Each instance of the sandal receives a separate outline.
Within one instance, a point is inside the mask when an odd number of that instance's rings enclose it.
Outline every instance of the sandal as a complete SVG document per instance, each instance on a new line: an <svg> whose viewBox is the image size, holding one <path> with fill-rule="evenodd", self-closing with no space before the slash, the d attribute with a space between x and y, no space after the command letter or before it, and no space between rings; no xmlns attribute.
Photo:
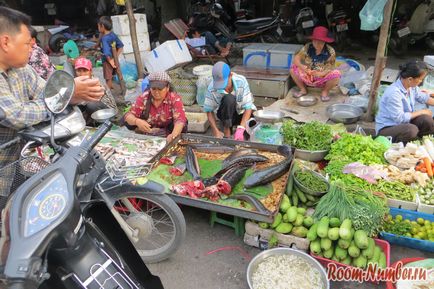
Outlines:
<svg viewBox="0 0 434 289"><path fill-rule="evenodd" d="M331 98L327 95L322 96L320 97L322 102L326 102L330 101Z"/></svg>
<svg viewBox="0 0 434 289"><path fill-rule="evenodd" d="M305 95L307 95L307 91L306 93L302 93L301 91L294 91L296 92L292 92L294 93L292 94L294 98L299 98Z"/></svg>

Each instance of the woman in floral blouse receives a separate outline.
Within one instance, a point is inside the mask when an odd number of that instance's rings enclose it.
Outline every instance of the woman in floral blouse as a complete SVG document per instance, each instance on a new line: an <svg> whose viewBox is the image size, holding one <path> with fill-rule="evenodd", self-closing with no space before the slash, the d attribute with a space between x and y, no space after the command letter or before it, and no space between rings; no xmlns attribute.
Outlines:
<svg viewBox="0 0 434 289"><path fill-rule="evenodd" d="M42 48L38 46L37 41L37 32L32 26L30 30L32 41L31 39L32 50L29 61L29 65L33 67L33 68L37 73L40 76L45 80L49 79L48 78L55 69L54 65L50 61L49 57Z"/></svg>
<svg viewBox="0 0 434 289"><path fill-rule="evenodd" d="M329 92L332 88L338 85L340 77L340 72L335 69L335 65L336 55L334 49L329 45L325 43L333 43L333 39L327 36L329 30L325 27L319 26L314 28L311 38L312 42L307 44L298 52L294 58L293 63L290 69L290 73L299 90L293 96L297 98L307 94L307 90L306 86L317 87L322 88L321 95L321 101L330 101Z"/></svg>
<svg viewBox="0 0 434 289"><path fill-rule="evenodd" d="M162 136L166 136L168 143L187 130L187 121L183 104L180 96L170 89L170 84L171 80L169 76L166 72L155 72L148 75L150 90L146 90L142 95L137 98L135 104L133 104L129 112L125 114L124 119L126 124L129 129L134 129L141 133Z"/></svg>

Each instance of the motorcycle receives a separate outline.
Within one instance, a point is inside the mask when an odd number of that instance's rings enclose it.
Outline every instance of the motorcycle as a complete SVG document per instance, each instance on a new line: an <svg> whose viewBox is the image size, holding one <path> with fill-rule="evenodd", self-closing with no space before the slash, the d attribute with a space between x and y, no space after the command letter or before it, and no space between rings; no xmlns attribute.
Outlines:
<svg viewBox="0 0 434 289"><path fill-rule="evenodd" d="M410 44L413 45L417 42L424 39L427 46L432 50L434 50L434 1L430 0L420 0L414 4L418 4L417 5L412 14L407 24L411 32L410 37Z"/></svg>
<svg viewBox="0 0 434 289"><path fill-rule="evenodd" d="M284 31L280 28L286 24L282 21L279 14L272 17L262 17L262 18L234 20L225 10L221 4L216 1L212 3L208 1L196 1L192 7L193 13L189 20L189 27L193 26L203 31L205 30L210 31L217 35L221 35L236 42L251 41L271 42L278 43Z"/></svg>
<svg viewBox="0 0 434 289"><path fill-rule="evenodd" d="M309 41L308 37L312 35L313 31L313 29L316 25L318 21L314 14L313 9L309 7L305 7L300 9L295 19L296 38L299 43L303 44ZM305 6L307 3L309 1L305 1Z"/></svg>
<svg viewBox="0 0 434 289"><path fill-rule="evenodd" d="M333 34L333 36L337 51L343 51L348 43L348 39L347 32L349 29L349 24L351 20L344 9L341 7L334 7L333 1L329 1L326 4L326 13L327 19L330 29Z"/></svg>
<svg viewBox="0 0 434 289"><path fill-rule="evenodd" d="M112 180L105 171L105 160L93 149L113 125L109 120L105 121L92 137L86 139L78 146L61 146L55 142L67 139L79 131L84 119L77 109L65 109L73 93L73 78L64 71L56 71L47 82L44 99L47 107L52 113L50 127L38 127L20 132L20 138L29 141L25 147L49 143L57 154L52 165L24 162L19 162L20 172L37 173L27 179L10 197L2 215L2 232L0 240L0 278L8 288L163 288L159 278L151 274L143 262L147 258L159 258L175 248L185 236L185 222L179 209L173 201L162 193L162 185L149 181L139 186L134 186L125 180L121 183ZM153 216L139 211L139 202L157 212L159 204L173 221L173 233L171 240L154 250L145 250L145 257L140 256L133 244L134 238L151 231L139 231L157 226L157 222L152 222ZM135 227L139 221L146 227ZM157 219L164 222L160 212ZM128 222L125 218L131 218L132 222ZM147 240L139 238L143 243Z"/></svg>

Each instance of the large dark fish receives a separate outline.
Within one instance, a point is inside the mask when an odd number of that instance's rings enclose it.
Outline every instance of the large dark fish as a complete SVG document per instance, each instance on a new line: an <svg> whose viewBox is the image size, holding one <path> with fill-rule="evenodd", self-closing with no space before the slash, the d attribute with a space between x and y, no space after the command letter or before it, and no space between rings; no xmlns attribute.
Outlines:
<svg viewBox="0 0 434 289"><path fill-rule="evenodd" d="M278 152L282 155L286 156L286 159L275 165L256 171L245 180L244 187L249 188L269 183L274 180L278 178L286 173L290 167L293 158L292 153L290 148L286 146L280 146Z"/></svg>
<svg viewBox="0 0 434 289"><path fill-rule="evenodd" d="M226 166L226 163L231 161L235 158L237 158L243 155L247 155L248 154L252 155L257 154L257 150L253 149L245 148L246 149L241 149L237 150L232 153L223 161L222 166Z"/></svg>
<svg viewBox="0 0 434 289"><path fill-rule="evenodd" d="M230 195L233 189L236 185L243 178L246 171L249 167L234 167L226 172L217 182L217 183L209 186L205 185L206 186L202 194L203 197L206 197L212 201L217 201L220 197L220 195Z"/></svg>
<svg viewBox="0 0 434 289"><path fill-rule="evenodd" d="M194 180L200 180L201 178L200 173L200 169L196 155L193 149L189 146L186 147L186 152L185 161L187 170L192 176Z"/></svg>
<svg viewBox="0 0 434 289"><path fill-rule="evenodd" d="M225 146L216 144L204 143L199 143L197 144L190 144L189 146L193 148L195 151L209 153L217 153L222 154L224 153L233 152L235 148L233 147Z"/></svg>
<svg viewBox="0 0 434 289"><path fill-rule="evenodd" d="M264 214L269 214L270 212L258 199L250 195L246 194L237 194L229 197L229 198L234 199L241 200L246 202L250 204L254 207L257 212Z"/></svg>
<svg viewBox="0 0 434 289"><path fill-rule="evenodd" d="M245 154L233 158L229 160L225 159L222 164L222 169L229 168L233 167L234 165L239 163L248 165L252 165L259 162L264 162L269 160L268 158L262 155L258 154Z"/></svg>

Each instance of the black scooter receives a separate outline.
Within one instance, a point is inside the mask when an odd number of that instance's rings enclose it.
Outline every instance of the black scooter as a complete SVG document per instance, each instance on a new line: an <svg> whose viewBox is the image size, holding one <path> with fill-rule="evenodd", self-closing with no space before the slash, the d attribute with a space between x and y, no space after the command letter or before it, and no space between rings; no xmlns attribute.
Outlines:
<svg viewBox="0 0 434 289"><path fill-rule="evenodd" d="M58 146L54 141L55 114L63 112L71 99L74 89L73 78L64 71L56 71L48 80L44 98L48 109L53 113L51 123L51 146L59 151L59 159L34 175L21 185L11 197L2 213L2 231L0 241L0 283L0 287L14 289L41 288L105 288L109 289L122 288L163 288L161 281L157 276L152 275L110 210L112 201L109 195L117 192L106 188L100 187L90 191L85 189L86 177L101 169L101 156L93 149L113 125L109 120L105 121L92 137L83 141L80 145L66 149ZM151 194L161 195L161 186L155 183L149 182L141 186ZM56 91L47 87L57 87ZM5 118L0 112L0 120Z"/></svg>

